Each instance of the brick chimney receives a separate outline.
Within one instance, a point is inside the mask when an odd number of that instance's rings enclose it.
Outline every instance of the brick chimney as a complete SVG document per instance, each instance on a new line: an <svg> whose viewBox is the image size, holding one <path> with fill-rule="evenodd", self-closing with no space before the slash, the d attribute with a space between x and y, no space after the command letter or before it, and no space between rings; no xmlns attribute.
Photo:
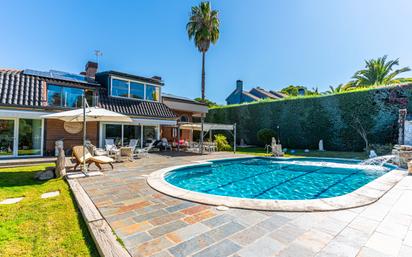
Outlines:
<svg viewBox="0 0 412 257"><path fill-rule="evenodd" d="M239 92L243 92L243 81L241 80L237 80L236 83L236 90Z"/></svg>
<svg viewBox="0 0 412 257"><path fill-rule="evenodd" d="M96 62L88 61L86 64L85 68L85 72L82 72L82 74L90 78L95 78L95 74L97 73L98 65Z"/></svg>

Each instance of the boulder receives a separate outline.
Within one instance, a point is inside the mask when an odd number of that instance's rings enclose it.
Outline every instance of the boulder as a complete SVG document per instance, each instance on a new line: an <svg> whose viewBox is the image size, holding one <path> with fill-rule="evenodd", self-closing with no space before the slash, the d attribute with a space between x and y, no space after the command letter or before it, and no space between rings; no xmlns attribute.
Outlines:
<svg viewBox="0 0 412 257"><path fill-rule="evenodd" d="M408 145L400 145L399 148L400 150L405 151L412 151L412 146Z"/></svg>
<svg viewBox="0 0 412 257"><path fill-rule="evenodd" d="M38 172L36 173L34 179L42 181L49 180L55 177L54 168L55 167L51 167L45 170L46 171Z"/></svg>

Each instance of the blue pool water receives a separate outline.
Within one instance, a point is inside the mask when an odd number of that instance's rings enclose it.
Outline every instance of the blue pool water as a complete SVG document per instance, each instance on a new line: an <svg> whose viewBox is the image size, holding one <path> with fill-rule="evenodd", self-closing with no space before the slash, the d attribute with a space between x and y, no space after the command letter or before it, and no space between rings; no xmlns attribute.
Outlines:
<svg viewBox="0 0 412 257"><path fill-rule="evenodd" d="M232 159L223 161L215 161L210 165L194 166L181 168L167 173L165 177L166 181L180 188L210 194L235 197L261 199L296 200L324 198L339 196L349 193L357 189L384 174L389 170L394 169L394 166L379 167L363 166L357 165L359 161L336 159L309 158L301 159L296 158L286 159L265 158L257 157L253 158Z"/></svg>

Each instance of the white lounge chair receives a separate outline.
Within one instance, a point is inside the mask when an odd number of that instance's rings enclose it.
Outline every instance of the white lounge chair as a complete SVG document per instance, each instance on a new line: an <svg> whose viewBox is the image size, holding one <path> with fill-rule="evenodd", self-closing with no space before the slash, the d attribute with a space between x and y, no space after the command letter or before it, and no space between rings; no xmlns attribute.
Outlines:
<svg viewBox="0 0 412 257"><path fill-rule="evenodd" d="M139 142L137 139L131 139L128 146L129 147L131 148L133 158L134 158L136 150L138 146Z"/></svg>
<svg viewBox="0 0 412 257"><path fill-rule="evenodd" d="M121 151L116 147L116 146L114 142L114 139L105 139L105 148L107 152L108 150L109 155L112 154L116 155L117 154Z"/></svg>
<svg viewBox="0 0 412 257"><path fill-rule="evenodd" d="M150 145L142 149L137 149L136 151L138 156L141 156L139 155L146 157L151 149L153 148L156 141L153 141L149 144Z"/></svg>

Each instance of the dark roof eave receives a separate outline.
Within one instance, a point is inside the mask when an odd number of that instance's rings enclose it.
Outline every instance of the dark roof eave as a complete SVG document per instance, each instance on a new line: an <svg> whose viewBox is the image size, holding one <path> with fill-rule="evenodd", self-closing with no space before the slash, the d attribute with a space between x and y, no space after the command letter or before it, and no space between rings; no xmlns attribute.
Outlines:
<svg viewBox="0 0 412 257"><path fill-rule="evenodd" d="M194 101L180 99L166 96L162 96L163 99L171 99L172 101L179 102L194 104L204 106L209 106L205 103L203 103L196 101L192 100Z"/></svg>

